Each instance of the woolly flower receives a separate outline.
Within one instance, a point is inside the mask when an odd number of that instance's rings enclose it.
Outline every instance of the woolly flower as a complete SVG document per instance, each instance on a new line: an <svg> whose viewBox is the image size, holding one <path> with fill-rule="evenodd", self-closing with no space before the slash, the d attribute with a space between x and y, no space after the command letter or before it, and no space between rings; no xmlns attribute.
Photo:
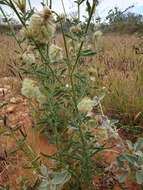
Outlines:
<svg viewBox="0 0 143 190"><path fill-rule="evenodd" d="M95 27L96 27L97 30L100 29L101 25L100 23L96 23Z"/></svg>
<svg viewBox="0 0 143 190"><path fill-rule="evenodd" d="M32 16L28 27L22 31L23 35L28 38L33 38L38 42L44 44L46 44L50 42L55 32L55 25L53 21L53 18L51 10L47 8L44 8L43 11L35 13Z"/></svg>
<svg viewBox="0 0 143 190"><path fill-rule="evenodd" d="M95 32L94 35L95 39L98 39L102 37L103 33L99 30Z"/></svg>
<svg viewBox="0 0 143 190"><path fill-rule="evenodd" d="M97 141L102 141L100 140L104 141L109 139L109 137L108 132L106 128L96 128L96 129L92 131L95 133L95 137Z"/></svg>
<svg viewBox="0 0 143 190"><path fill-rule="evenodd" d="M70 32L78 34L82 32L82 30L80 26L73 26L70 28Z"/></svg>
<svg viewBox="0 0 143 190"><path fill-rule="evenodd" d="M72 40L73 39L71 39L67 41L67 45L68 45L69 52L71 55L76 53L76 51L78 51L81 44L80 42Z"/></svg>
<svg viewBox="0 0 143 190"><path fill-rule="evenodd" d="M22 56L22 61L27 64L32 64L36 62L35 55L34 54L29 52L25 52Z"/></svg>
<svg viewBox="0 0 143 190"><path fill-rule="evenodd" d="M93 83L94 82L96 81L96 78L93 76L91 76L90 79Z"/></svg>
<svg viewBox="0 0 143 190"><path fill-rule="evenodd" d="M46 97L42 94L36 82L36 81L26 78L27 79L24 79L22 86L21 92L22 94L23 95L28 98L34 99L40 103L41 104L45 102L46 101Z"/></svg>
<svg viewBox="0 0 143 190"><path fill-rule="evenodd" d="M54 44L52 44L49 48L49 57L51 61L58 61L59 59L59 61L63 59L62 50L61 48Z"/></svg>
<svg viewBox="0 0 143 190"><path fill-rule="evenodd" d="M84 113L91 112L94 106L94 101L89 98L90 97L86 97L84 98L83 98L79 104L78 103L78 107L77 105L79 111Z"/></svg>
<svg viewBox="0 0 143 190"><path fill-rule="evenodd" d="M95 42L93 43L95 43L96 51L104 49L103 48L102 35L103 35L101 31L99 30L94 33L94 38Z"/></svg>

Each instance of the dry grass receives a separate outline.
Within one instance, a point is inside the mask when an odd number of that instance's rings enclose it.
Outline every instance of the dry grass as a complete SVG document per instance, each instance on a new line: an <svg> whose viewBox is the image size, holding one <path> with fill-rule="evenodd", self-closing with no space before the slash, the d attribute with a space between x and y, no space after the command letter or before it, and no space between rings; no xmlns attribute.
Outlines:
<svg viewBox="0 0 143 190"><path fill-rule="evenodd" d="M15 52L17 48L15 40L10 36L4 35L5 34L0 34L0 77L6 77L13 76L13 74L10 70L11 66L15 64L16 64L16 54Z"/></svg>
<svg viewBox="0 0 143 190"><path fill-rule="evenodd" d="M103 45L104 49L102 53L96 58L97 71L97 80L100 86L104 86L108 89L108 93L104 101L104 107L106 112L110 115L115 116L120 119L126 124L135 124L142 123L143 117L142 115L143 111L143 76L143 56L136 53L134 49L134 45L137 45L139 42L138 38L134 36L106 36L103 41Z"/></svg>
<svg viewBox="0 0 143 190"><path fill-rule="evenodd" d="M0 88L4 87L6 84L6 86L9 85L15 94L19 93L20 87L20 81L17 73L14 71L16 71L15 67L16 68L19 62L18 61L16 52L18 49L18 48L14 39L12 36L4 35L5 34L0 34Z"/></svg>
<svg viewBox="0 0 143 190"><path fill-rule="evenodd" d="M96 80L95 82L97 87L105 86L109 92L104 100L104 109L107 114L119 119L124 123L132 124L134 125L143 123L143 78L143 55L136 54L134 49L134 45L136 45L140 43L139 39L135 36L130 36L126 35L122 36L115 36L111 35L108 35L103 38L103 50L96 58L93 62L92 66L95 70L94 76L96 76ZM16 43L13 38L9 36L1 35L0 38L0 76L2 77L13 76L13 74L10 70L10 65L17 64L17 60L15 51L17 48ZM58 36L58 39L56 39L56 43L63 44L61 36ZM10 78L10 85L12 81ZM87 66L90 67L90 65Z"/></svg>

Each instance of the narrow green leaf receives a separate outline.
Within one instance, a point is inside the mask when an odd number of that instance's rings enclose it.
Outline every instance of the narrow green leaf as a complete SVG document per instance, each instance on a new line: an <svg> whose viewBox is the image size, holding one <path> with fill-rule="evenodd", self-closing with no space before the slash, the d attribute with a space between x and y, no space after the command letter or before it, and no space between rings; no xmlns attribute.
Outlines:
<svg viewBox="0 0 143 190"><path fill-rule="evenodd" d="M57 185L62 185L66 183L66 182L70 180L71 176L70 175L67 171L62 171L64 172L55 173L54 177L52 181L52 184Z"/></svg>
<svg viewBox="0 0 143 190"><path fill-rule="evenodd" d="M96 55L96 52L91 50L92 49L86 49L88 50L83 50L80 52L80 56L91 56Z"/></svg>
<svg viewBox="0 0 143 190"><path fill-rule="evenodd" d="M143 170L138 170L136 173L136 179L138 184L143 184Z"/></svg>
<svg viewBox="0 0 143 190"><path fill-rule="evenodd" d="M136 152L137 151L143 148L143 138L139 138L138 141L134 144L134 148Z"/></svg>
<svg viewBox="0 0 143 190"><path fill-rule="evenodd" d="M44 177L48 177L48 170L46 166L44 165L42 165L40 169L41 173Z"/></svg>
<svg viewBox="0 0 143 190"><path fill-rule="evenodd" d="M86 2L87 7L87 11L90 16L91 9L91 6L88 0Z"/></svg>
<svg viewBox="0 0 143 190"><path fill-rule="evenodd" d="M121 175L117 177L117 178L120 183L124 183L125 182L128 175L128 171L126 171Z"/></svg>
<svg viewBox="0 0 143 190"><path fill-rule="evenodd" d="M137 161L137 157L133 155L127 154L125 154L125 157L127 161L131 164L133 164Z"/></svg>
<svg viewBox="0 0 143 190"><path fill-rule="evenodd" d="M129 140L126 141L126 142L128 146L129 150L133 150L133 145L131 141Z"/></svg>

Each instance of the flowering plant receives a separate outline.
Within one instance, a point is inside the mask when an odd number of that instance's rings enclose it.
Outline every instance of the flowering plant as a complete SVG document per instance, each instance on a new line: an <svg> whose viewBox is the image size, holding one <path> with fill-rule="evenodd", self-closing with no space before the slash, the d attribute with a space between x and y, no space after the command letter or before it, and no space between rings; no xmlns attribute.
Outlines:
<svg viewBox="0 0 143 190"><path fill-rule="evenodd" d="M24 78L22 85L21 94L31 101L37 101L35 112L36 127L50 139L56 148L56 153L51 156L42 153L38 155L38 159L30 160L33 170L36 171L40 183L36 184L39 190L52 189L74 189L93 189L93 178L95 174L95 167L99 167L94 158L95 155L104 150L104 144L97 143L98 139L102 138L103 140L108 139L110 134L114 137L119 138L115 130L110 130L111 124L109 120L104 115L101 102L104 96L98 97L95 92L91 95L91 87L94 91L97 87L93 84L96 80L85 74L84 70L89 70L87 62L91 56L93 58L96 54L94 48L88 46L88 33L93 16L95 12L98 1L94 0L90 4L88 0L76 1L78 9L78 19L66 19L70 26L70 28L66 33L63 26L65 21L60 15L51 9L52 1L50 1L50 4L42 3L43 7L42 11L36 11L32 8L29 0L30 11L26 7L26 1L20 1L5 0L0 3L10 7L15 13L19 19L23 27L20 33L20 41L13 31L14 37L19 44L20 50L21 63L20 68L23 73ZM54 160L55 162L51 173L49 174L46 167L38 161L43 157ZM86 2L88 16L83 25L80 19L80 6ZM61 33L56 33L56 22L61 26ZM98 127L103 130L94 135L93 128ZM101 36L101 32L97 31L94 37L98 41ZM62 37L62 43L58 46L57 39ZM1 6L1 10L5 17L5 14ZM27 155L31 154L31 150Z"/></svg>

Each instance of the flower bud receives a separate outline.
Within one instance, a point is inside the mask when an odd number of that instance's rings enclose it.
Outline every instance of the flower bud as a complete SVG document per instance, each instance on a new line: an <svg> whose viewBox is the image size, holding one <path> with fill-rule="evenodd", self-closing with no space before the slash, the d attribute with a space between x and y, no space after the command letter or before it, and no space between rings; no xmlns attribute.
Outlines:
<svg viewBox="0 0 143 190"><path fill-rule="evenodd" d="M38 86L36 81L26 78L27 79L24 79L22 86L21 92L22 94L23 95L28 98L34 99L41 104L43 104L46 100L46 98L44 94L43 95L39 88L39 86Z"/></svg>
<svg viewBox="0 0 143 190"><path fill-rule="evenodd" d="M79 34L83 31L82 30L80 26L73 26L70 28L70 32L77 34Z"/></svg>
<svg viewBox="0 0 143 190"><path fill-rule="evenodd" d="M28 29L24 29L23 34L26 38L31 38L35 40L39 43L41 44L45 44L50 43L54 35L55 31L55 25L53 21L52 11L50 9L46 8L44 8L43 11L35 13L32 16L28 27L26 28Z"/></svg>
<svg viewBox="0 0 143 190"><path fill-rule="evenodd" d="M49 57L51 61L59 61L63 59L62 50L61 48L54 44L52 44L49 48Z"/></svg>
<svg viewBox="0 0 143 190"><path fill-rule="evenodd" d="M14 0L14 2L22 13L25 13L26 9L26 0Z"/></svg>
<svg viewBox="0 0 143 190"><path fill-rule="evenodd" d="M23 62L28 64L32 64L36 62L35 57L33 53L24 53L22 56L22 58Z"/></svg>
<svg viewBox="0 0 143 190"><path fill-rule="evenodd" d="M103 33L102 32L98 30L98 32L97 30L94 34L95 39L98 39L102 37Z"/></svg>
<svg viewBox="0 0 143 190"><path fill-rule="evenodd" d="M90 97L87 97L83 98L79 104L78 103L78 107L77 105L79 111L85 113L92 111L92 110L94 106L94 101L89 98Z"/></svg>

